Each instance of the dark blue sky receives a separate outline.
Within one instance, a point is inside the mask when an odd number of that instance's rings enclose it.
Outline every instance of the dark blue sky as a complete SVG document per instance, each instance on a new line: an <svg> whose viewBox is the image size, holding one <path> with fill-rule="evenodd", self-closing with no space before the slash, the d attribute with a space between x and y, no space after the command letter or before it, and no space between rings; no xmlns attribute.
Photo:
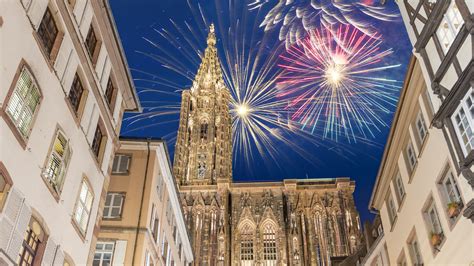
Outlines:
<svg viewBox="0 0 474 266"><path fill-rule="evenodd" d="M172 155L174 150L174 145L179 116L176 112L180 102L179 94L173 89L160 84L160 77L182 89L190 87L190 81L170 71L145 54L157 56L169 56L181 59L182 53L178 52L160 36L157 30L171 27L170 18L178 25L184 26L184 20L193 28L203 27L190 9L186 0L136 0L132 2L125 0L115 0L111 2L112 9L123 45L143 106L148 107L156 106L160 112L168 114L150 117L135 123L131 123L130 115L126 115L122 130L122 135L147 137L149 136L166 138ZM360 141L354 145L343 141L336 142L329 140L320 141L317 135L319 145L315 145L296 135L287 136L297 147L302 147L315 158L302 157L292 146L281 143L274 143L279 155L276 159L263 158L255 148L250 166L239 159L245 155L236 150L233 171L234 181L281 180L285 178L350 177L356 181L355 201L362 220L371 219L367 207L389 130L388 126L383 128L371 139L372 145ZM372 19L367 22L376 27L384 39L385 49L390 48L394 49L394 54L387 58L386 64L402 64L397 68L383 73L384 77L399 80L401 86L412 49L401 19L387 22ZM220 31L219 24L229 23L237 12L221 6L216 7L214 3L225 0L208 1L200 0L187 0L192 3L200 2L207 19L216 23L216 30ZM205 29L199 29L203 31L192 37L202 50L205 46ZM260 20L256 11L249 11L248 20ZM146 39L157 43L160 47L171 48L165 52L150 44ZM393 113L380 115L390 125ZM388 9L394 12L398 12L396 5L389 0ZM263 38L264 32L262 28L258 28L254 31L257 37ZM261 11L265 12L273 7L275 1L270 1ZM169 91L169 94L163 93L143 92L147 89ZM272 43L279 42L276 34L269 34ZM218 40L218 48L222 60L221 50L225 48L221 40ZM193 74L198 69L193 65L188 66ZM153 78L143 72L154 74ZM302 3L307 0L297 0ZM191 49L189 46L182 49ZM218 13L221 17L217 18Z"/></svg>

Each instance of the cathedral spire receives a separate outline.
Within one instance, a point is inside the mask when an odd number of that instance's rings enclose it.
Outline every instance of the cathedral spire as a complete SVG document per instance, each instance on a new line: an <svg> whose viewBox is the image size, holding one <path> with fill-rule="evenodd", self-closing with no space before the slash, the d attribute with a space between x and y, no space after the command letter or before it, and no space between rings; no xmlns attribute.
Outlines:
<svg viewBox="0 0 474 266"><path fill-rule="evenodd" d="M218 57L216 45L217 41L215 33L215 28L213 23L209 27L209 31L207 39L207 46L204 52L200 66L194 80L192 91L196 93L196 88L201 87L198 85L216 83L220 83L223 85L223 79L222 72L220 66L220 61ZM216 89L223 87L223 86L216 86Z"/></svg>

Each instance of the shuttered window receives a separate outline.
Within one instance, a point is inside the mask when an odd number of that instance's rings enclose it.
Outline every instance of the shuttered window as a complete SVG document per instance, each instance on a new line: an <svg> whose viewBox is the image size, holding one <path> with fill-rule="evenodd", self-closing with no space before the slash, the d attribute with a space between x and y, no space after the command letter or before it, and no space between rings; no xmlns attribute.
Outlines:
<svg viewBox="0 0 474 266"><path fill-rule="evenodd" d="M88 33L86 39L86 44L85 42L90 58L91 56L91 60L94 56L94 55L97 43L97 38L94 30L92 25L91 25Z"/></svg>
<svg viewBox="0 0 474 266"><path fill-rule="evenodd" d="M53 17L52 14L51 9L47 8L40 24L37 32L40 38L45 50L48 55L50 55L56 39L58 35L59 32Z"/></svg>
<svg viewBox="0 0 474 266"><path fill-rule="evenodd" d="M97 125L93 140L92 145L92 150L96 156L98 158L99 158L100 150L102 144L103 138L103 134L100 125Z"/></svg>
<svg viewBox="0 0 474 266"><path fill-rule="evenodd" d="M83 94L84 90L80 79L77 73L76 72L68 97L69 101L71 104L75 113L78 114L79 108Z"/></svg>
<svg viewBox="0 0 474 266"><path fill-rule="evenodd" d="M128 174L129 172L129 167L131 159L131 156L129 155L122 154L118 154L116 155L115 155L112 168L112 174Z"/></svg>
<svg viewBox="0 0 474 266"><path fill-rule="evenodd" d="M107 85L107 87L105 93L105 97L109 106L109 108L113 113L114 108L113 97L115 90L115 88L111 79L109 78Z"/></svg>
<svg viewBox="0 0 474 266"><path fill-rule="evenodd" d="M67 167L69 163L71 154L71 150L67 139L63 133L59 130L57 130L53 143L46 167L44 171L43 176L58 194L61 192L65 174Z"/></svg>
<svg viewBox="0 0 474 266"><path fill-rule="evenodd" d="M122 213L122 209L123 203L125 198L123 193L117 193L109 192L107 194L103 215L103 217L107 219L120 218Z"/></svg>
<svg viewBox="0 0 474 266"><path fill-rule="evenodd" d="M18 261L18 265L33 265L36 261L38 250L41 243L43 239L44 234L43 230L37 221L32 220L26 231L22 245L19 255Z"/></svg>
<svg viewBox="0 0 474 266"><path fill-rule="evenodd" d="M7 105L6 112L20 133L23 138L28 138L32 124L33 118L38 109L41 96L40 92L29 70L24 66L22 69L10 99Z"/></svg>
<svg viewBox="0 0 474 266"><path fill-rule="evenodd" d="M83 180L80 189L80 193L76 203L76 206L74 216L74 220L79 227L82 232L85 233L87 228L93 201L93 195L89 186L85 180Z"/></svg>

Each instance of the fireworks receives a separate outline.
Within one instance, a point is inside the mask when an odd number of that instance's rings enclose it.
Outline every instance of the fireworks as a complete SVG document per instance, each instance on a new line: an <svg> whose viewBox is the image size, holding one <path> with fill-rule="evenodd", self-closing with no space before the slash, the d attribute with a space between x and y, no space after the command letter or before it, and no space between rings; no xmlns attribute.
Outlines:
<svg viewBox="0 0 474 266"><path fill-rule="evenodd" d="M385 21L394 21L400 16L394 12L388 12L385 6L377 5L373 5L371 1L339 0L278 0L278 3L270 10L261 24L267 31L274 29L279 29L279 40L285 40L287 49L298 40L306 36L306 33L312 31L320 26L330 29L341 24L346 25L352 25L366 34L373 37L377 31L369 21L375 19ZM277 2L268 0L255 0L249 4L249 9L257 9L269 2Z"/></svg>
<svg viewBox="0 0 474 266"><path fill-rule="evenodd" d="M382 116L387 113L396 105L400 83L394 80L383 78L384 71L393 68L399 67L399 64L384 64L393 52L391 49L383 50L378 36L370 37L350 26L340 26L335 29L328 30L323 27L319 30L314 30L305 38L299 41L298 45L293 45L281 58L280 67L285 70L278 76L279 98L290 99L287 106L291 113L291 118L299 123L302 129L308 130L313 133L318 129L322 129L324 138L336 140L343 136L350 141L354 141L359 137L363 138L374 137L374 132L380 130L380 126L388 126Z"/></svg>

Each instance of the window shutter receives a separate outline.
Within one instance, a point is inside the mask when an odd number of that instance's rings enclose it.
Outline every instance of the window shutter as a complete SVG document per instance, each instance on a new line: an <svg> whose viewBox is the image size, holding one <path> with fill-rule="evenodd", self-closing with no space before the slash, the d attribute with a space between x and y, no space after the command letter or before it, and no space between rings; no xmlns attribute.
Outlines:
<svg viewBox="0 0 474 266"><path fill-rule="evenodd" d="M118 171L118 167L120 159L120 155L116 155L114 158L112 169L112 172L116 172Z"/></svg>
<svg viewBox="0 0 474 266"><path fill-rule="evenodd" d="M116 266L120 266L124 265L125 253L126 253L127 241L123 240L117 240L115 243L115 247L113 257L113 261L112 265Z"/></svg>
<svg viewBox="0 0 474 266"><path fill-rule="evenodd" d="M19 251L21 247L25 233L31 217L31 211L29 207L24 203L24 199L20 195L20 201L21 203L18 212L17 218L15 222L15 226L13 231L9 245L6 252L11 259L16 260L18 256Z"/></svg>
<svg viewBox="0 0 474 266"><path fill-rule="evenodd" d="M44 251L41 265L44 266L49 266L53 265L53 263L55 256L57 248L57 246L53 239L50 236L47 240L46 246Z"/></svg>
<svg viewBox="0 0 474 266"><path fill-rule="evenodd" d="M56 266L64 266L64 262L65 258L64 254L60 246L58 246L57 249L56 254L53 265Z"/></svg>

